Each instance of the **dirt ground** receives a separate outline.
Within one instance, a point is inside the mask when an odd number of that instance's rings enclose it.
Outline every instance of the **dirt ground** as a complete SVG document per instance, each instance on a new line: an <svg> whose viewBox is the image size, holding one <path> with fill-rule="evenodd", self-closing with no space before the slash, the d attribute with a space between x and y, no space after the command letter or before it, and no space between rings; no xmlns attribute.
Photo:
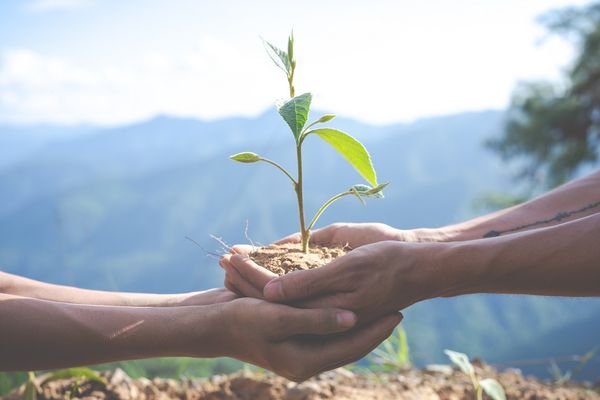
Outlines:
<svg viewBox="0 0 600 400"><path fill-rule="evenodd" d="M316 268L327 264L336 258L345 254L349 249L340 246L336 247L310 246L310 252L306 254L302 252L301 245L296 243L287 243L289 244L271 245L257 248L250 256L257 264L266 268L277 275L283 275L296 270L302 270Z"/></svg>
<svg viewBox="0 0 600 400"><path fill-rule="evenodd" d="M241 400L260 399L271 400L374 399L448 400L475 399L468 379L460 372L447 366L432 366L422 370L410 370L394 373L355 373L343 368L324 373L308 381L298 384L273 375L255 372L242 372L230 375L219 375L208 378L185 379L180 381L156 378L151 380L145 378L131 379L120 369L102 374L109 384L85 381L73 386L74 379L51 382L39 387L38 399L142 399L180 399ZM507 370L500 373L488 366L476 366L476 370L481 378L495 378L504 386L508 399L523 399L534 400L551 399L562 400L579 399L600 400L600 385L574 383L558 386L530 377L525 377L517 370ZM20 399L24 386L4 398L10 400ZM41 382L45 379L41 375L37 380Z"/></svg>

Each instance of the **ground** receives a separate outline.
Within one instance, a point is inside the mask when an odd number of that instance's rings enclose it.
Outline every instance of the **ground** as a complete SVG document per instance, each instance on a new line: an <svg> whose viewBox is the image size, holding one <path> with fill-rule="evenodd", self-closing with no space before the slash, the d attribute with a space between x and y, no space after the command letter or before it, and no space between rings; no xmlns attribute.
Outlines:
<svg viewBox="0 0 600 400"><path fill-rule="evenodd" d="M230 375L219 375L208 378L185 379L178 381L170 379L131 379L120 369L103 373L108 385L86 380L74 386L74 378L52 382L39 386L45 377L38 377L38 399L139 399L143 400L158 399L162 400L173 399L247 400L254 399L264 400L369 399L454 400L475 398L470 382L460 371L446 366L432 366L421 370L414 369L390 373L356 373L342 368L322 374L310 380L298 384L268 373L246 371ZM530 377L525 377L516 369L499 372L488 366L478 364L476 368L478 376L497 379L505 388L508 399L540 400L545 399L568 400L573 399L600 400L600 386L583 383L569 383L559 386ZM23 386L4 399L10 400L22 399Z"/></svg>

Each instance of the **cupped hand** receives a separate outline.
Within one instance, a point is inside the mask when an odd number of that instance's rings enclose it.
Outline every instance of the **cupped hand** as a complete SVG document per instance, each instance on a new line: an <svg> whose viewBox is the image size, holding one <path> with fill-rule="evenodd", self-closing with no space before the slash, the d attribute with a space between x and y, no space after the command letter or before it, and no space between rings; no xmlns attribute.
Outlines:
<svg viewBox="0 0 600 400"><path fill-rule="evenodd" d="M334 308L302 309L255 299L245 298L235 300L222 305L223 331L223 343L227 344L227 355L265 368L294 381L302 381L323 371L330 370L362 358L389 336L402 317L400 313L390 313L374 321L370 325L350 330L356 323L355 313Z"/></svg>
<svg viewBox="0 0 600 400"><path fill-rule="evenodd" d="M346 245L353 249L364 245L381 241L392 240L408 241L413 242L418 240L415 232L407 230L399 230L382 223L335 223L311 232L310 242L315 244L324 245ZM300 243L300 233L295 233L277 241L278 244L285 243Z"/></svg>
<svg viewBox="0 0 600 400"><path fill-rule="evenodd" d="M270 301L292 304L306 308L323 307L337 307L353 311L358 315L360 323L365 323L388 313L400 310L422 300L438 296L444 291L445 281L442 270L439 265L430 261L429 256L437 252L435 248L443 245L437 244L406 243L394 241L385 241L362 246L322 267L309 270L294 271L279 278L254 262L245 254L228 255L221 262L227 272L226 285L242 295L263 298Z"/></svg>
<svg viewBox="0 0 600 400"><path fill-rule="evenodd" d="M333 245L347 246L353 249L369 244L388 240L417 241L416 235L411 231L402 231L382 223L335 223L313 231L310 237L310 243L326 246ZM253 247L248 245L237 245L232 248L231 254L223 256L219 262L226 272L225 287L240 295L258 298L263 298L262 291L267 282L278 276L254 263L249 263L243 272L250 280L245 282L239 272L235 270L231 263L231 255L238 254L246 257L253 251ZM274 244L295 243L300 243L300 233L294 233L279 240Z"/></svg>

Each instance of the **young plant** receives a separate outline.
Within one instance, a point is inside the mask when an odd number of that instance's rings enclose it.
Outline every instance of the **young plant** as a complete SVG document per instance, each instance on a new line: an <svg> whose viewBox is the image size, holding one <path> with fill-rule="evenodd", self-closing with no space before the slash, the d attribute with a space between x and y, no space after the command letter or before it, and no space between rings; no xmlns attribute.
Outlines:
<svg viewBox="0 0 600 400"><path fill-rule="evenodd" d="M296 67L296 59L294 53L294 38L292 33L288 39L287 53L268 42L263 41L268 54L273 61L286 75L290 99L277 104L277 110L291 130L295 140L297 169L297 176L293 177L285 168L278 163L252 152L243 152L230 156L233 160L244 163L265 162L280 170L291 182L295 191L298 209L302 248L303 252L308 253L308 246L311 230L324 211L333 203L343 197L353 195L364 203L363 198L368 197L383 198L382 190L388 183L379 184L368 152L360 142L348 134L337 129L326 127L315 128L318 125L331 121L336 116L332 114L324 115L312 122L307 124L312 98L311 93L304 93L296 96L295 92L294 79ZM306 224L304 208L303 183L302 144L310 136L317 136L330 145L345 158L348 163L353 166L369 185L361 184L354 185L349 189L332 197L321 206L310 221Z"/></svg>
<svg viewBox="0 0 600 400"><path fill-rule="evenodd" d="M408 343L406 332L401 325L396 328L395 333L394 333L372 352L374 356L373 360L376 366L379 366L382 371L387 372L392 372L411 367L410 349Z"/></svg>
<svg viewBox="0 0 600 400"><path fill-rule="evenodd" d="M483 391L494 400L506 400L506 396L503 388L500 383L495 380L490 378L479 380L475 373L474 368L466 354L449 350L444 350L445 353L454 364L460 368L462 372L469 376L475 390L477 400L483 400Z"/></svg>

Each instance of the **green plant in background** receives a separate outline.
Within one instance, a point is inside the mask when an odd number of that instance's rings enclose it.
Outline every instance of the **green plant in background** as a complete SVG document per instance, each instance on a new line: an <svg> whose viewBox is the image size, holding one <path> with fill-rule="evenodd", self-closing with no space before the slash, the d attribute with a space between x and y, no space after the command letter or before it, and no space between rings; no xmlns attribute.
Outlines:
<svg viewBox="0 0 600 400"><path fill-rule="evenodd" d="M36 400L37 398L38 391L37 386L35 380L35 373L31 371L30 370L27 374L27 379L22 397L23 400Z"/></svg>
<svg viewBox="0 0 600 400"><path fill-rule="evenodd" d="M562 385L567 382L573 379L597 354L600 349L600 346L597 346L581 356L573 356L573 360L577 361L577 364L571 369L565 372L562 371L555 360L551 360L549 371L557 385Z"/></svg>
<svg viewBox="0 0 600 400"><path fill-rule="evenodd" d="M477 400L482 400L484 392L494 400L506 400L506 396L503 388L500 383L493 379L489 378L480 380L475 373L474 368L466 354L457 352L450 350L444 350L445 353L454 364L460 368L462 372L469 376L470 379L475 390Z"/></svg>
<svg viewBox="0 0 600 400"><path fill-rule="evenodd" d="M364 197L383 197L382 189L388 184L378 184L377 177L368 152L360 142L346 133L336 129L326 127L316 128L314 126L331 121L336 116L331 114L324 115L307 125L312 98L311 93L306 93L296 96L295 92L294 79L296 67L296 59L294 53L294 37L292 32L288 39L287 53L268 42L264 41L265 47L273 62L286 74L289 90L290 99L277 104L278 112L290 128L295 140L297 168L297 177L295 178L282 166L276 162L252 152L243 152L230 156L233 160L244 163L265 162L279 169L292 183L297 200L302 249L307 254L310 234L311 230L326 208L340 198L351 195L356 196L362 203ZM319 208L308 224L305 219L303 193L302 146L306 138L312 135L321 138L343 156L349 164L353 166L369 185L361 184L354 185L349 189L330 198Z"/></svg>
<svg viewBox="0 0 600 400"><path fill-rule="evenodd" d="M403 327L399 326L391 336L387 339L377 348L371 353L375 356L371 358L373 362L378 368L385 372L391 372L411 367L410 350L407 339L406 333Z"/></svg>

